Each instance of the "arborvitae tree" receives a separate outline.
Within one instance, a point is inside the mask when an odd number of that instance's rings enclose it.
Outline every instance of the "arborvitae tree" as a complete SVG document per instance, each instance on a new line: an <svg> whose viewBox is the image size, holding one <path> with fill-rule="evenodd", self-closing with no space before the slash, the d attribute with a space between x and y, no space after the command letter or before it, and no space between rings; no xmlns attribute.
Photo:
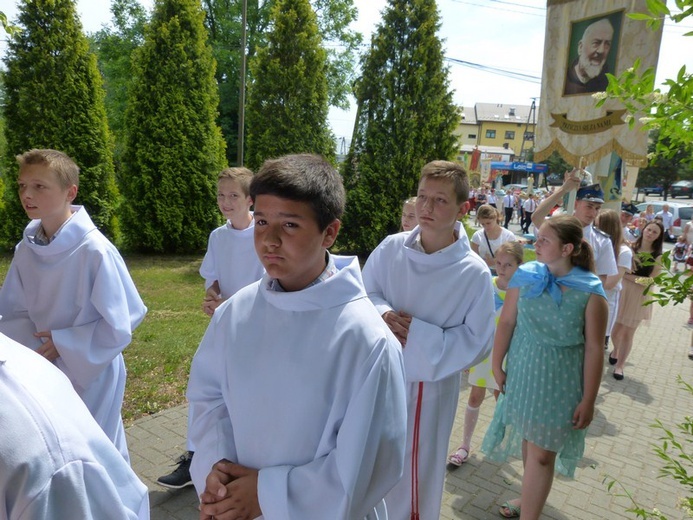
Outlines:
<svg viewBox="0 0 693 520"><path fill-rule="evenodd" d="M217 174L225 167L224 142L216 122L218 99L217 86L214 77L215 65L203 23L204 15L198 0L157 0L150 25L145 30L145 44L135 51L133 58L133 75L126 116L127 139L124 154L122 188L126 200L123 206L123 225L127 246L139 250L161 252L192 252L204 249L209 233L219 222L215 199Z"/></svg>
<svg viewBox="0 0 693 520"><path fill-rule="evenodd" d="M112 26L105 26L90 37L91 42L98 59L98 64L103 76L106 95L105 102L109 125L114 139L114 159L117 177L120 173L120 165L125 144L125 114L127 103L128 84L132 76L132 68L131 61L134 50L142 45L144 37L144 27L147 22L147 14L143 6L136 0L112 0L111 6L112 20Z"/></svg>
<svg viewBox="0 0 693 520"><path fill-rule="evenodd" d="M205 22L210 34L210 41L218 66L216 75L219 86L220 103L219 108L219 121L227 146L227 156L230 163L237 164L237 146L239 115L239 99L241 47L241 2L234 0L203 0L203 6L207 13ZM318 29L324 42L328 43L326 77L327 75L329 105L348 108L348 96L354 76L354 57L361 42L361 35L350 28L357 15L353 0L310 0L317 17ZM255 55L257 49L265 46L272 27L270 20L271 14L278 0L266 0L262 2L249 2L247 13L247 45L246 50L249 62ZM252 82L252 71L247 72L247 83Z"/></svg>
<svg viewBox="0 0 693 520"><path fill-rule="evenodd" d="M104 105L104 94L95 56L91 54L72 0L22 0L19 5L19 30L10 38L5 59L5 133L7 141L4 163L7 176L5 180L5 208L1 219L4 245L18 241L27 219L18 198L16 188L17 168L15 156L32 148L51 148L61 150L74 159L81 169L79 191L76 202L86 207L96 225L113 239L117 232L115 213L118 196L115 182L109 130Z"/></svg>
<svg viewBox="0 0 693 520"><path fill-rule="evenodd" d="M254 80L249 89L247 112L248 127L247 146L247 165L252 168L258 168L266 159L290 153L317 153L334 159L335 151L334 139L327 123L328 105L326 70L326 53L322 47L315 14L307 0L278 0L272 12L273 27L269 35L267 46L259 50L250 65Z"/></svg>
<svg viewBox="0 0 693 520"><path fill-rule="evenodd" d="M454 158L456 140L453 134L459 118L449 87L448 70L443 64L443 48L437 33L440 23L435 0L389 0L381 23L373 36L370 49L362 60L362 76L354 86L358 107L352 144L343 172L347 191L347 206L340 237L341 247L357 254L367 254L387 235L398 230L402 201L415 194L422 166L431 160Z"/></svg>

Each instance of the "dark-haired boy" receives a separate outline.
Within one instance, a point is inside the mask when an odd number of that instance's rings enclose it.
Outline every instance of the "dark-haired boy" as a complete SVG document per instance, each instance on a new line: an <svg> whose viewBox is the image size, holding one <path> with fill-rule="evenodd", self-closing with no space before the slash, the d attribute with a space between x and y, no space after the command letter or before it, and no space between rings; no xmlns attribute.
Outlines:
<svg viewBox="0 0 693 520"><path fill-rule="evenodd" d="M345 198L340 176L323 158L312 155L294 155L266 161L251 183L250 192L255 205L255 248L267 272L262 280L244 288L218 307L193 361L188 389L191 416L189 436L197 450L190 470L201 500L201 518L211 518L233 510L245 518L339 519L386 518L383 498L401 476L406 428L403 366L398 344L365 294L357 258L332 256L327 250L336 240Z"/></svg>
<svg viewBox="0 0 693 520"><path fill-rule="evenodd" d="M422 171L417 194L416 209L418 227L410 233L388 236L371 254L364 268L363 277L368 294L384 320L400 342L403 351L407 383L408 425L404 476L386 498L389 517L398 520L414 518L435 519L439 518L445 471L445 462L460 389L460 371L474 365L487 355L494 328L494 299L490 272L483 260L472 251L463 226L458 220L466 214L469 188L465 170L458 164L446 161L434 161L425 165Z"/></svg>

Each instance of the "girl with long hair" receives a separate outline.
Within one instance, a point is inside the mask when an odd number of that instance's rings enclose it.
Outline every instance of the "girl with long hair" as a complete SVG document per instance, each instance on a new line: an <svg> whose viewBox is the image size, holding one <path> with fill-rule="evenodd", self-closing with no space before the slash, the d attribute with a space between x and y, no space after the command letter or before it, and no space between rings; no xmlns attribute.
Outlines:
<svg viewBox="0 0 693 520"><path fill-rule="evenodd" d="M624 367L631 350L635 331L643 320L650 321L652 314L652 305L643 306L645 299L644 288L652 285L652 279L658 275L661 270L661 264L657 261L662 253L664 234L664 229L662 223L656 219L647 224L633 246L634 258L632 270L624 275L622 292L619 305L618 312L612 332L613 351L609 356L609 362L614 365L613 378L620 381L624 379Z"/></svg>
<svg viewBox="0 0 693 520"><path fill-rule="evenodd" d="M633 258L633 252L625 239L619 213L614 210L608 209L602 209L594 222L596 226L610 236L612 243L615 257L617 261L618 273L614 275L607 276L603 284L607 296L607 300L609 308L609 315L606 332L605 345L608 346L609 338L615 322L616 318L622 285L622 280L626 272L631 270ZM609 362L614 365L615 360L610 357Z"/></svg>
<svg viewBox="0 0 693 520"><path fill-rule="evenodd" d="M601 281L594 273L594 260L590 246L583 238L582 225L576 217L562 215L552 217L541 225L535 245L537 260L520 266L509 285L494 340L492 369L497 384L503 393L498 400L493 419L482 444L482 450L493 460L503 461L510 455L523 458L524 471L520 500L504 502L499 513L506 518L520 517L524 520L535 520L539 518L552 486L555 465L559 472L572 477L578 462L583 454L586 429L592 421L603 368L603 346L608 308ZM507 369L502 367L507 354Z"/></svg>

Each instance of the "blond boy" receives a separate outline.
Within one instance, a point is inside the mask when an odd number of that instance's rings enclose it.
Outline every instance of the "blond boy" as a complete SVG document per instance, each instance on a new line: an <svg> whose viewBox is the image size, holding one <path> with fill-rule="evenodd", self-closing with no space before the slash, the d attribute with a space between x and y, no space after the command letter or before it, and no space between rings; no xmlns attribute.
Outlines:
<svg viewBox="0 0 693 520"><path fill-rule="evenodd" d="M207 251L200 268L200 274L205 280L206 292L202 307L204 312L211 316L218 305L230 297L241 288L259 279L265 271L255 253L253 241L254 223L251 210L252 202L249 193L249 188L253 175L249 169L241 167L224 169L218 176L217 195L217 205L227 221L224 225L216 229L210 234Z"/></svg>
<svg viewBox="0 0 693 520"><path fill-rule="evenodd" d="M12 263L0 292L0 331L20 343L28 346L53 363L65 373L97 422L119 450L125 459L129 460L121 415L126 375L122 352L132 339L132 333L145 316L146 309L118 251L94 225L83 206L71 205L78 193L79 168L66 154L53 150L32 150L17 157L20 168L18 182L20 201L31 221L26 227L22 241L17 245Z"/></svg>

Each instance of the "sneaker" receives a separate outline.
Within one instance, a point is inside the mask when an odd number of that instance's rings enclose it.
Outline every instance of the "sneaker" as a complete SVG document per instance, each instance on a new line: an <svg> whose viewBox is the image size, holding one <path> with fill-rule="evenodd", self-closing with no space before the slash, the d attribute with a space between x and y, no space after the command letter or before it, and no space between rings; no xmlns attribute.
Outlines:
<svg viewBox="0 0 693 520"><path fill-rule="evenodd" d="M187 451L178 458L176 462L178 466L174 471L167 475L161 477L157 479L157 483L165 487L173 489L180 489L189 486L193 484L189 470L193 455L193 452Z"/></svg>

